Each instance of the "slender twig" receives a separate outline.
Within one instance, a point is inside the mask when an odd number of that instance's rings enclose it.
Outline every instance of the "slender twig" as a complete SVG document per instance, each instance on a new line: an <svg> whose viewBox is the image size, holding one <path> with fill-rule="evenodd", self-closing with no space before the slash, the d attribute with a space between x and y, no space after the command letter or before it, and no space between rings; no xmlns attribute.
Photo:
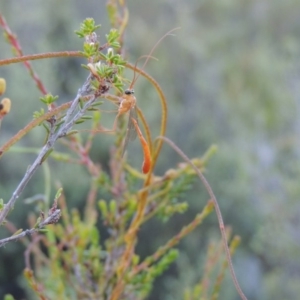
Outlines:
<svg viewBox="0 0 300 300"><path fill-rule="evenodd" d="M50 264L49 259L50 258L46 256L46 254L42 252L41 248L37 245L38 242L43 241L46 246L47 244L46 235L36 235L38 236L34 236L32 241L26 245L26 249L24 253L25 263L26 268L28 269L32 269L31 266L30 254L34 252L35 252L34 259L35 260L34 264L36 269L39 269L38 264L39 266L41 261L42 262L49 265Z"/></svg>
<svg viewBox="0 0 300 300"><path fill-rule="evenodd" d="M23 62L28 61L43 59L53 58L72 57L84 57L83 53L79 51L63 51L59 52L50 52L38 54L28 55L0 60L0 66L2 66L10 64Z"/></svg>
<svg viewBox="0 0 300 300"><path fill-rule="evenodd" d="M62 111L70 107L72 103L72 101L65 103L58 107L33 120L29 123L16 134L9 140L0 148L0 158L2 157L5 152L6 152L16 143L31 130L42 123L43 121L48 120L55 115L56 115Z"/></svg>
<svg viewBox="0 0 300 300"><path fill-rule="evenodd" d="M47 225L55 223L59 220L61 212L60 209L56 209L52 214L47 217L44 221L40 222L36 228L28 229L18 234L12 235L11 237L5 238L0 240L0 247L1 247L8 243L8 242L15 241L22 238L26 236L29 236L36 232L40 232L38 231Z"/></svg>
<svg viewBox="0 0 300 300"><path fill-rule="evenodd" d="M52 117L67 109L72 105L73 101L68 101L70 102L64 103L58 107L55 108L41 116L35 119L30 122L16 134L9 140L0 148L0 158L2 157L5 152L6 152L16 143L23 137L31 131L35 127L40 125L43 121L48 120ZM87 102L90 98L91 97L85 97L81 98L83 102Z"/></svg>
<svg viewBox="0 0 300 300"><path fill-rule="evenodd" d="M239 284L234 270L230 252L227 239L226 232L221 212L215 195L210 185L202 173L194 164L183 152L178 146L177 146L169 139L166 137L160 136L156 139L162 140L170 145L184 160L187 163L192 167L197 174L200 179L203 183L210 197L214 204L215 209L218 220L222 238L223 244L225 251L228 263L232 278L234 284L238 293L243 300L247 300L247 299L242 290Z"/></svg>
<svg viewBox="0 0 300 300"><path fill-rule="evenodd" d="M4 17L0 14L0 24L3 28L5 32L7 40L11 44L13 49L16 54L16 56L23 56L23 52L16 35L12 32L7 23ZM33 69L32 66L29 61L24 61L24 64L30 75L32 77L41 93L44 95L48 94L47 93L46 89L39 77Z"/></svg>

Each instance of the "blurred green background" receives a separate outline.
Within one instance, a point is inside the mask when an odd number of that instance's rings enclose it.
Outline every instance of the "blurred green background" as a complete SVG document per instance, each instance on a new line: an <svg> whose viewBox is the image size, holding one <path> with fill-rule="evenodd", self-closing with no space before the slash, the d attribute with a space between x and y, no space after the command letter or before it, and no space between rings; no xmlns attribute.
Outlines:
<svg viewBox="0 0 300 300"><path fill-rule="evenodd" d="M206 174L219 200L225 223L232 226L233 233L241 236L242 242L234 258L234 265L243 289L249 299L299 299L300 291L300 162L299 158L300 104L300 4L298 0L279 1L255 0L191 0L145 1L128 1L130 17L125 39L125 46L129 61L134 62L139 56L147 54L159 38L170 29L181 26L175 37L167 37L153 54L160 62L151 61L146 69L160 84L166 94L169 107L168 136L191 157L201 156L211 144L217 144L219 151L210 161ZM82 42L74 33L83 19L92 17L103 26L99 31L101 41L110 28L104 1L53 1L28 0L24 1L0 1L0 9L12 30L17 34L25 54L65 50L82 50ZM220 237L217 220L214 215L180 244L181 254L177 262L156 284L150 299L180 300L185 287L194 285L201 277L205 252L209 239ZM6 96L13 100L12 113L3 121L0 137L0 146L32 119L32 113L40 107L39 92L21 63L0 68L0 76L7 79ZM71 101L88 74L80 65L85 62L78 58L33 61L33 66L48 90L54 95L60 95L59 103ZM151 253L188 223L203 206L208 197L202 185L197 184L186 196L190 204L189 212L174 217L166 225L155 219L141 230L138 249L143 256ZM21 294L24 247L19 243L12 243L0 249L0 293L17 291ZM35 155L12 152L0 159L0 197L6 200L10 197ZM78 167L68 167L49 161L52 177L63 184L70 205L79 205L84 202L88 186L84 178L85 171ZM143 110L155 135L159 130L160 107L155 90L141 77L135 87L139 107ZM21 200L44 192L43 169L39 169L22 195L10 217L17 227L27 228L27 216L32 207L25 208ZM93 158L106 165L113 137L99 137L99 144L93 150ZM165 145L156 172L160 174L180 161L175 153ZM37 128L19 142L17 146L42 147L44 130ZM223 286L220 299L238 299L229 275ZM12 57L10 46L0 39L0 59ZM137 141L130 149L134 153L128 159L141 155ZM77 178L76 174L80 174L80 184L72 185ZM0 237L7 236L7 232L2 229Z"/></svg>

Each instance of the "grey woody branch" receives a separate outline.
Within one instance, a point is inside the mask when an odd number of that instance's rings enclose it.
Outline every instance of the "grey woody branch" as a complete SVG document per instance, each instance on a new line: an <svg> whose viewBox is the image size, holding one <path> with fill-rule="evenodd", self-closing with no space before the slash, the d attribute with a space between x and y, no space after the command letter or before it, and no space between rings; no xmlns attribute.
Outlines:
<svg viewBox="0 0 300 300"><path fill-rule="evenodd" d="M14 207L15 203L33 175L46 158L48 153L53 149L56 141L60 138L66 136L73 126L77 120L78 120L84 115L86 111L101 94L96 92L91 95L90 82L91 76L89 76L83 86L79 89L77 94L72 104L68 110L64 118L64 122L61 126L57 132L55 132L55 122L50 122L50 132L47 141L35 160L26 172L23 178L13 193L11 197L0 212L0 224L2 224L9 213ZM89 95L89 99L82 108L77 111L80 98L86 96Z"/></svg>

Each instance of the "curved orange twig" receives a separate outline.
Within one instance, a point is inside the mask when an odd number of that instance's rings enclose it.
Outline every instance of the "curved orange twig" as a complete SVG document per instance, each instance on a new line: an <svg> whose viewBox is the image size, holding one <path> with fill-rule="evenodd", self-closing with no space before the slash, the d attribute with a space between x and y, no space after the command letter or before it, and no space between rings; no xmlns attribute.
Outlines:
<svg viewBox="0 0 300 300"><path fill-rule="evenodd" d="M133 117L131 120L133 123L137 132L139 139L141 143L142 149L143 149L144 159L143 163L142 168L143 173L146 174L150 171L152 165L151 154L149 146L144 137L135 119Z"/></svg>

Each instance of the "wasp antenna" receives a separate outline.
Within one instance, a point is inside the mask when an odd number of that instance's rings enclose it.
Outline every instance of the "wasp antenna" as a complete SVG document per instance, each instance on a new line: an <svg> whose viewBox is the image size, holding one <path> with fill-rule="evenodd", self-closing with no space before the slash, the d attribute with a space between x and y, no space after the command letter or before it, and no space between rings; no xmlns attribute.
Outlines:
<svg viewBox="0 0 300 300"><path fill-rule="evenodd" d="M132 89L139 75L136 77L135 78L136 74L135 70L139 61L143 58L147 58L149 60L150 58L155 60L158 61L158 59L152 56L146 55L142 55L144 56L140 56L137 60L135 64L134 71L134 75L131 83L129 89Z"/></svg>
<svg viewBox="0 0 300 300"><path fill-rule="evenodd" d="M169 31L160 38L153 47L150 52L149 55L145 55L140 57L136 62L135 65L135 70L137 66L137 62L143 57L147 57L147 58L141 68L142 72L143 71L149 60L151 58L155 59L152 55L154 51L156 48L164 38L170 35L171 35L171 33L182 28L179 27L175 27L177 28L174 28ZM132 89L135 83L140 75L139 73L136 77L136 74L134 70L134 76L131 84L130 85L130 89Z"/></svg>

